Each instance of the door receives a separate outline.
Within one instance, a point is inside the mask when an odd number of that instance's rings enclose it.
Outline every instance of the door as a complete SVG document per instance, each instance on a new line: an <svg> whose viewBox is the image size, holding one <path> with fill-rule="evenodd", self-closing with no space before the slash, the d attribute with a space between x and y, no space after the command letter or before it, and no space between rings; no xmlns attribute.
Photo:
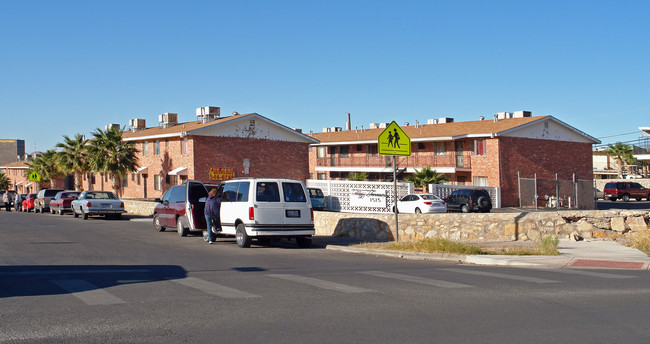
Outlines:
<svg viewBox="0 0 650 344"><path fill-rule="evenodd" d="M176 224L170 209L170 204L171 196L175 188L170 188L163 196L161 200L162 207L158 207L158 213L159 219L161 226L170 227L175 227Z"/></svg>
<svg viewBox="0 0 650 344"><path fill-rule="evenodd" d="M282 213L284 216L284 224L291 225L298 225L309 224L311 221L311 211L307 199L308 197L305 191L303 184L298 182L281 182L284 205L284 210Z"/></svg>
<svg viewBox="0 0 650 344"><path fill-rule="evenodd" d="M463 150L463 142L461 141L455 141L456 162L456 167L464 167Z"/></svg>
<svg viewBox="0 0 650 344"><path fill-rule="evenodd" d="M284 215L283 203L281 197L281 191L278 182L272 181L260 181L255 184L255 214L254 214L256 222L267 225L279 225L284 224Z"/></svg>
<svg viewBox="0 0 650 344"><path fill-rule="evenodd" d="M192 180L188 180L186 184L186 196L184 205L185 207L185 215L188 221L188 224L190 231L202 230L207 228L204 214L205 202L208 196L208 192L203 183L199 181Z"/></svg>

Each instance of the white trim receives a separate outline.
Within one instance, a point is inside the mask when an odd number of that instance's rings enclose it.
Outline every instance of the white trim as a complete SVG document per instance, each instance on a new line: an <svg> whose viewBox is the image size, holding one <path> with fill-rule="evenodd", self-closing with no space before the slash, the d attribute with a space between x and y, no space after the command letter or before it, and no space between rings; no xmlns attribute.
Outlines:
<svg viewBox="0 0 650 344"><path fill-rule="evenodd" d="M28 187L32 185L34 183L32 182L29 183L24 186L27 187Z"/></svg>
<svg viewBox="0 0 650 344"><path fill-rule="evenodd" d="M570 125L566 123L559 120L552 116L546 116L548 117L543 117L539 119L510 129L499 132L498 135L503 136L507 136L508 133L515 131L547 121L552 121L586 138L592 142L592 144L600 144L601 141Z"/></svg>
<svg viewBox="0 0 650 344"><path fill-rule="evenodd" d="M169 172L168 175L181 175L188 176L187 167L179 167Z"/></svg>
<svg viewBox="0 0 650 344"><path fill-rule="evenodd" d="M328 167L318 166L314 169L318 172L361 172L382 173L386 173L394 171L392 167L364 167L360 166L338 167ZM460 171L471 171L471 169L465 169L453 167L437 167L433 169L439 173L443 173L452 174L456 173ZM405 173L416 173L416 168L406 168Z"/></svg>
<svg viewBox="0 0 650 344"><path fill-rule="evenodd" d="M17 183L16 182L15 186L21 185L23 182L24 181L21 181Z"/></svg>
<svg viewBox="0 0 650 344"><path fill-rule="evenodd" d="M650 127L639 127L638 129L648 134L650 134Z"/></svg>
<svg viewBox="0 0 650 344"><path fill-rule="evenodd" d="M139 167L136 171L135 173L144 174L144 173L148 173L148 167L146 166L142 167Z"/></svg>
<svg viewBox="0 0 650 344"><path fill-rule="evenodd" d="M636 160L646 161L650 160L650 154L635 154L634 157L638 159ZM647 129L650 130L650 128Z"/></svg>
<svg viewBox="0 0 650 344"><path fill-rule="evenodd" d="M176 133L167 134L151 135L147 136L129 137L122 139L125 141L138 141L142 140L144 141L152 139L168 138L177 137L183 137L183 132L174 132Z"/></svg>

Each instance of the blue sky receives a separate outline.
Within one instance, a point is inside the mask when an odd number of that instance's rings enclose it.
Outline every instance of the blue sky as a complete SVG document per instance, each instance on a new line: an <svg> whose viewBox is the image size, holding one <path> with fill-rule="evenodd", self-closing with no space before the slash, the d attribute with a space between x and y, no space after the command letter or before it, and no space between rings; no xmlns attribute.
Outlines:
<svg viewBox="0 0 650 344"><path fill-rule="evenodd" d="M195 107L220 106L223 114L256 112L288 126L316 132L331 126L344 126L349 111L353 127L368 127L369 122L425 122L428 118L453 117L457 121L477 120L480 115L490 118L495 112L527 110L536 115L551 115L595 137L632 133L602 140L606 142L634 140L640 136L638 126L650 126L650 1L164 1L60 1L0 0L0 138L25 138L28 151L51 149L65 135L86 134L111 122L126 125L131 118L146 118L148 126L156 125L159 113L178 112L180 121L195 120Z"/></svg>

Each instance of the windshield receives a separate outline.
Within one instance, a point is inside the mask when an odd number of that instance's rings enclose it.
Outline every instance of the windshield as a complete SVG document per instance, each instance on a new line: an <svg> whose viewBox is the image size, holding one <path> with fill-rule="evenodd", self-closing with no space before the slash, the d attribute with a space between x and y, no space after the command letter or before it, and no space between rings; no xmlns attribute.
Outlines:
<svg viewBox="0 0 650 344"><path fill-rule="evenodd" d="M420 197L425 200L436 200L441 199L438 196L430 194L424 194L420 195Z"/></svg>
<svg viewBox="0 0 650 344"><path fill-rule="evenodd" d="M309 188L310 197L317 198L324 198L324 194L322 193L321 189L311 188Z"/></svg>
<svg viewBox="0 0 650 344"><path fill-rule="evenodd" d="M85 198L88 199L118 199L113 193L109 192L90 192L86 194Z"/></svg>

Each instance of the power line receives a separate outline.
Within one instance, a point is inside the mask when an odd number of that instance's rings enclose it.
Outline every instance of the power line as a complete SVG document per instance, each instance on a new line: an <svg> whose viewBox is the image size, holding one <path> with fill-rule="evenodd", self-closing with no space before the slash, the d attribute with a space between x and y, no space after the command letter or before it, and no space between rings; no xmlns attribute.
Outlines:
<svg viewBox="0 0 650 344"><path fill-rule="evenodd" d="M630 132L621 134L617 134L608 136L598 137L598 139L601 139L614 137L628 135L632 134L636 134L640 133L640 131L636 131L634 132Z"/></svg>

